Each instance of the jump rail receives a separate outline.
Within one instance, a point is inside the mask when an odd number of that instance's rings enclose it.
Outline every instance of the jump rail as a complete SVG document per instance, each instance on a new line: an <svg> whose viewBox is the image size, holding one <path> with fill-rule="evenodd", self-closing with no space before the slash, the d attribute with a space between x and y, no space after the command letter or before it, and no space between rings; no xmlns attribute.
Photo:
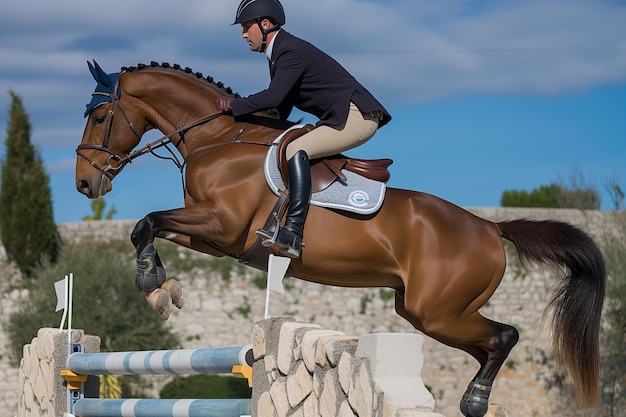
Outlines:
<svg viewBox="0 0 626 417"><path fill-rule="evenodd" d="M198 399L192 400L160 399L80 399L74 405L74 415L79 416L102 417L204 417L208 416L215 417L226 417L250 415L250 399Z"/></svg>
<svg viewBox="0 0 626 417"><path fill-rule="evenodd" d="M204 374L231 373L234 366L251 366L253 362L252 345L233 347L171 350L99 353L72 353L67 360L68 369L78 374L87 375L131 375L154 374Z"/></svg>
<svg viewBox="0 0 626 417"><path fill-rule="evenodd" d="M186 399L182 400L170 399L107 399L87 398L83 395L82 384L88 375L204 374L214 374L231 373L247 378L251 387L251 366L254 360L251 345L219 348L144 351L100 353L83 353L81 344L72 345L72 353L67 360L67 370L60 372L66 380L68 388L68 410L72 415L84 417L196 417L209 415L213 417L236 417L250 414L251 399Z"/></svg>

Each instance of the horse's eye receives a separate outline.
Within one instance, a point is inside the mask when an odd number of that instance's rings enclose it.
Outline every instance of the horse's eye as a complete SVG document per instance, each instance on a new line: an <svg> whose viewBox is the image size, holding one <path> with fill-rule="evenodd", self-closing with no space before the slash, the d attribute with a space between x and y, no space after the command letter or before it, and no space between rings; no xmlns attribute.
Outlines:
<svg viewBox="0 0 626 417"><path fill-rule="evenodd" d="M94 119L94 124L97 125L104 123L105 119L105 116L96 116Z"/></svg>

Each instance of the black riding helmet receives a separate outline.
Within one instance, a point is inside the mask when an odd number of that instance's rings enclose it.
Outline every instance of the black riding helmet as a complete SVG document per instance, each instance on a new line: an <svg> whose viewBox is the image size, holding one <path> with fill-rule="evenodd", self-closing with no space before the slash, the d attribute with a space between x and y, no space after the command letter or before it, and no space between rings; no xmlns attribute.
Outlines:
<svg viewBox="0 0 626 417"><path fill-rule="evenodd" d="M265 52L267 36L271 32L279 30L281 26L285 24L286 21L284 9L279 0L243 0L238 7L235 20L233 24L240 24L252 20L256 21L263 35L262 47L260 52ZM273 22L274 26L266 30L261 25L262 20L266 18Z"/></svg>

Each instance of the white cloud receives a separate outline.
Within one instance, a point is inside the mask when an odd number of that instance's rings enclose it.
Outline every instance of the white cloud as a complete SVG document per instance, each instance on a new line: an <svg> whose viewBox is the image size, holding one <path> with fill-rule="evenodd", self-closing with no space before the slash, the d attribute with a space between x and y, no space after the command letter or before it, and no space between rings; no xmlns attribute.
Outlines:
<svg viewBox="0 0 626 417"><path fill-rule="evenodd" d="M548 0L504 1L499 2L452 0L403 0L389 1L319 0L315 2L283 0L287 14L287 30L314 43L334 56L351 71L389 107L467 94L566 94L595 86L626 82L626 5L620 2ZM0 109L7 108L9 96L5 93L10 87L23 96L25 104L32 109L33 122L44 124L66 121L82 125L82 110L94 85L84 62L94 58L110 73L122 67L153 60L180 64L215 77L242 94L248 94L267 86L268 76L263 57L250 52L241 39L239 27L231 26L237 1L210 2L194 0L185 3L112 0L102 5L76 0L57 2L30 0L3 4L0 26ZM54 140L66 145L71 138L60 135ZM45 148L50 142L40 144Z"/></svg>

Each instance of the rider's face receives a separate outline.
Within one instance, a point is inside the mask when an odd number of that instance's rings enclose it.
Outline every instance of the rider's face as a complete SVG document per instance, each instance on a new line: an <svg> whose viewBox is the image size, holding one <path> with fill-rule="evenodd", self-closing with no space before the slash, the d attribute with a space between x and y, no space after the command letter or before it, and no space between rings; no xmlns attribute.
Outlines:
<svg viewBox="0 0 626 417"><path fill-rule="evenodd" d="M263 35L259 26L255 20L252 20L241 23L242 31L242 38L249 44L250 50L255 51L261 51L263 38ZM264 19L261 23L264 29L268 29L272 26L271 22L267 19Z"/></svg>

